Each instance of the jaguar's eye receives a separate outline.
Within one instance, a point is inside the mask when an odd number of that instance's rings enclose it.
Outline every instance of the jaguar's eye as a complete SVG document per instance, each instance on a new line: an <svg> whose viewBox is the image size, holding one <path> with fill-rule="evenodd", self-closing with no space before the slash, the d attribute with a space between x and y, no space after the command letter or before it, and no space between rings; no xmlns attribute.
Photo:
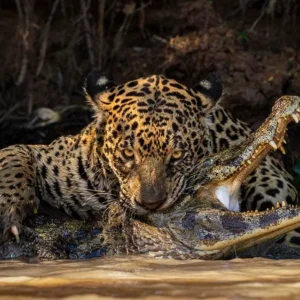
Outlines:
<svg viewBox="0 0 300 300"><path fill-rule="evenodd" d="M129 149L124 149L122 152L123 157L128 160L130 160L134 158L134 154L133 150Z"/></svg>
<svg viewBox="0 0 300 300"><path fill-rule="evenodd" d="M176 161L181 159L182 157L183 159L184 153L184 152L180 150L175 150L171 155L171 159L175 161L176 159Z"/></svg>

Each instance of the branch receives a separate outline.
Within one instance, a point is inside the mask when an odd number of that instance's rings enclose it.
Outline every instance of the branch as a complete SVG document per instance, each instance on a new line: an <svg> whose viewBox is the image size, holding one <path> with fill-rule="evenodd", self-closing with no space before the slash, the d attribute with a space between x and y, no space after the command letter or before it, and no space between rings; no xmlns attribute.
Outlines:
<svg viewBox="0 0 300 300"><path fill-rule="evenodd" d="M105 28L104 27L105 9L105 0L99 0L99 12L98 29L99 47L99 64L98 66L100 70L102 66L103 51L104 43L104 32Z"/></svg>
<svg viewBox="0 0 300 300"><path fill-rule="evenodd" d="M36 75L37 77L40 73L44 64L45 56L47 47L48 37L49 32L51 23L55 12L57 7L60 0L55 0L55 1L52 8L43 33L43 39L42 46L40 52L40 61L38 66L37 68Z"/></svg>
<svg viewBox="0 0 300 300"><path fill-rule="evenodd" d="M23 13L20 1L19 0L15 0L16 5L18 13L19 21L21 30L21 34L23 47L23 55L20 72L17 80L16 83L17 86L21 85L23 82L27 72L28 62L28 57L29 45L28 41L29 33L29 12L28 5L29 5L27 1L24 1L24 15Z"/></svg>
<svg viewBox="0 0 300 300"><path fill-rule="evenodd" d="M85 34L89 56L89 60L91 65L94 66L94 61L95 61L94 57L92 44L91 37L91 31L89 22L87 16L87 11L88 9L86 4L84 0L82 0L80 2L81 4L81 8L83 12L83 21L85 29Z"/></svg>

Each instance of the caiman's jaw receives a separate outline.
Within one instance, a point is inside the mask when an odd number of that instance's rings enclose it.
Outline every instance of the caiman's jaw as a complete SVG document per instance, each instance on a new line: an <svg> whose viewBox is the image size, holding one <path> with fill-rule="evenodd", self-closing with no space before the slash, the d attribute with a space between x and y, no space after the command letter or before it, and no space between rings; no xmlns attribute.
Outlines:
<svg viewBox="0 0 300 300"><path fill-rule="evenodd" d="M283 202L282 208L261 212L254 212L240 213L216 210L202 211L187 213L184 218L174 219L167 223L174 237L187 247L206 253L213 251L216 258L226 257L233 253L238 252L271 239L273 239L298 227L300 223L300 209L291 207L287 208ZM183 226L183 231L178 230L178 225Z"/></svg>
<svg viewBox="0 0 300 300"><path fill-rule="evenodd" d="M130 235L133 246L135 252L152 256L157 257L184 259L200 258L201 259L216 259L227 258L237 253L253 246L269 240L273 240L290 231L298 227L300 223L300 208L286 207L284 201L282 207L262 212L250 212L244 213L225 211L214 209L205 210L201 209L192 209L188 211L168 214L158 214L151 217L155 226L151 226L142 222L136 221L132 222Z"/></svg>
<svg viewBox="0 0 300 300"><path fill-rule="evenodd" d="M201 199L214 196L228 209L234 211L240 211L239 199L239 190L246 177L254 170L255 170L265 156L272 150L278 149L285 155L285 151L282 144L286 143L284 138L287 124L293 121L298 123L300 119L300 98L293 96L282 96L275 104L270 115L264 123L241 145L236 146L211 156L212 166L209 172L208 178L204 184L195 185L194 189L197 190L196 198ZM201 167L201 163L198 165Z"/></svg>

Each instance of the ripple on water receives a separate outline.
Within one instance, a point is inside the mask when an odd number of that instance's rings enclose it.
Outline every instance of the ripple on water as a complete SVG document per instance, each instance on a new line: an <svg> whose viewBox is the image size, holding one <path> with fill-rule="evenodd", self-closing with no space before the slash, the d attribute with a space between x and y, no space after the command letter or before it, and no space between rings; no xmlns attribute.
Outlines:
<svg viewBox="0 0 300 300"><path fill-rule="evenodd" d="M203 261L199 260L181 261L169 259L154 259L137 256L122 256L118 257L109 257L84 261L56 261L28 264L17 261L0 261L0 299L56 299L60 297L67 299L153 299L260 299L266 298L277 299L300 299L300 260L271 260L262 258L246 259L235 259L228 261Z"/></svg>

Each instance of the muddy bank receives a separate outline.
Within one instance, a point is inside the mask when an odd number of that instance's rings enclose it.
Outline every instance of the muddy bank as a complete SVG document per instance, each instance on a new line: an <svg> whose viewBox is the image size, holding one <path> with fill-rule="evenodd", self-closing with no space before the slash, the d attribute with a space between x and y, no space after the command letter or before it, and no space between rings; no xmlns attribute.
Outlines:
<svg viewBox="0 0 300 300"><path fill-rule="evenodd" d="M31 113L38 107L50 107L60 112L75 104L81 106L85 105L82 89L84 78L91 69L97 67L119 84L141 76L160 73L191 86L197 83L202 76L208 72L215 71L221 75L225 88L223 103L234 115L248 122L254 129L265 118L275 100L283 94L300 94L299 76L300 64L298 47L300 38L297 31L300 21L300 11L293 1L253 1L249 0L237 1L220 0L216 1L117 1L113 1L104 5L104 1L80 1L80 5L74 6L72 1L26 1L0 1L0 41L2 46L0 53L0 124L1 132L9 131L8 135L1 137L1 147L10 144L23 142L19 136L24 136L25 132L10 139L10 130L23 124L31 118ZM289 144L294 158L300 156L300 144L293 141ZM58 135L65 134L68 130L54 128ZM47 139L36 140L37 143L51 140L57 136L52 135ZM298 127L292 130L291 136L300 134ZM85 124L79 122L78 130ZM28 142L36 142L30 138Z"/></svg>

